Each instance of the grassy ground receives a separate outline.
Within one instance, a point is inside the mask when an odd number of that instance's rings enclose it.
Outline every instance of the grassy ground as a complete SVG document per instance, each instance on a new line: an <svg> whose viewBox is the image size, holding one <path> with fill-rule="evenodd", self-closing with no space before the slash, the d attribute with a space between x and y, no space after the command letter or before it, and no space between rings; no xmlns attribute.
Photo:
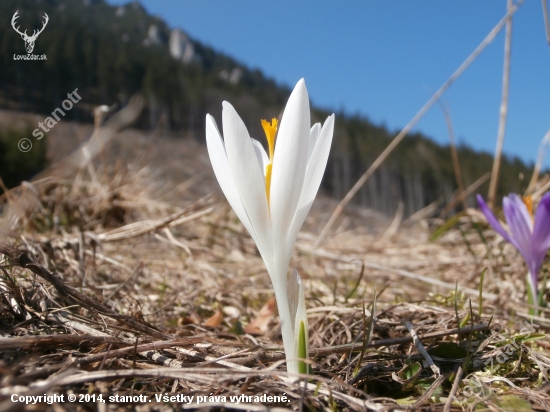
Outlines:
<svg viewBox="0 0 550 412"><path fill-rule="evenodd" d="M401 410L550 410L548 376L550 343L545 334L550 325L547 310L532 320L525 302L525 265L514 249L489 230L479 212L472 210L436 231L445 222L423 218L396 222L365 210L350 209L342 219L335 234L316 249L312 246L334 207L334 201L320 195L299 237L291 264L304 278L308 310L312 374L307 377L287 377L278 319L269 278L252 240L218 191L204 147L194 141L124 131L114 135L103 129L91 138L99 141L93 162L84 161L76 147L93 129L61 125L50 139L51 168L35 180L1 196L0 339L0 412L19 408L61 410L171 410L180 408L222 410ZM33 407L10 400L12 395L64 394L66 403L39 403ZM78 401L66 402L72 393Z"/></svg>

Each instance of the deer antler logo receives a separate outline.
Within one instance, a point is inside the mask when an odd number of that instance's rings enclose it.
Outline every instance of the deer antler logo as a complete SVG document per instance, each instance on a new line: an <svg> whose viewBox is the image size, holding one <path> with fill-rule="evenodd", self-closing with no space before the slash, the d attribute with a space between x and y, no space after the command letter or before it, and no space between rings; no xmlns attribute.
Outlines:
<svg viewBox="0 0 550 412"><path fill-rule="evenodd" d="M22 38L25 42L25 47L28 54L32 53L34 48L35 42L39 34L43 31L49 20L48 14L44 13L44 20L42 28L39 30L34 30L32 36L28 36L26 32L21 32L17 26L16 28L16 21L18 17L18 10L13 15L11 23L13 28L17 33L21 35Z"/></svg>

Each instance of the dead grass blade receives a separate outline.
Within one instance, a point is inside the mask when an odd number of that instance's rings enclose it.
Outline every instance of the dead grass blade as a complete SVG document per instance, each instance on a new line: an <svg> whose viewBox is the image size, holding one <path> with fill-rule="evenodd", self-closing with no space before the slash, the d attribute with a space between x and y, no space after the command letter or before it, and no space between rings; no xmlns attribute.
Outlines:
<svg viewBox="0 0 550 412"><path fill-rule="evenodd" d="M60 295L71 299L78 304L86 308L120 321L137 330L148 335L163 339L170 339L171 337L139 321L132 316L120 315L104 305L88 297L72 287L67 285L59 278L40 265L32 262L28 256L4 245L0 244L0 252L8 256L19 266L23 268L28 269L48 282L53 285Z"/></svg>
<svg viewBox="0 0 550 412"><path fill-rule="evenodd" d="M458 193L464 193L465 189L463 181L459 158L454 136L454 131L453 129L451 116L448 108L446 104L439 100L440 106L443 112L447 126L450 142L450 147L455 177ZM463 210L466 210L468 208L467 201L467 197L465 196L460 199L462 203Z"/></svg>

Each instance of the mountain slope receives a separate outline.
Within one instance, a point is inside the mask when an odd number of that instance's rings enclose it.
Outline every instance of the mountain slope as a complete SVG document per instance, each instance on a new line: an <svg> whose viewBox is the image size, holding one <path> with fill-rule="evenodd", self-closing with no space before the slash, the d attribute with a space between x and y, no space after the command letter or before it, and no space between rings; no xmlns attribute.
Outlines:
<svg viewBox="0 0 550 412"><path fill-rule="evenodd" d="M89 122L91 109L98 104L124 104L138 91L146 97L147 107L137 126L148 129L160 125L204 141L204 115L210 113L221 120L221 102L228 99L242 116L252 135L262 140L263 134L259 119L279 116L290 90L267 77L260 70L254 70L192 38L179 29L171 29L162 19L149 15L137 1L121 7L110 6L101 0L3 0L0 4L0 14L6 17L0 28L0 107L48 114L61 105L67 94L77 89L84 99L65 115L67 119ZM394 214L399 202L404 202L406 216L438 199L449 199L456 188L448 147L439 146L422 134L414 134L401 144L361 191L356 201L389 214ZM343 196L360 175L387 145L394 134L382 126L373 125L367 118L338 113L333 151L323 186L335 197ZM18 24L29 32L42 26L43 12L49 15L48 25L36 40L34 54L46 54L47 61L15 61L13 55L26 54L23 41L8 23L16 10L20 10ZM489 154L476 152L466 147L460 147L465 185L471 184L491 168L492 158ZM520 190L524 185L518 176L530 176L529 167L517 159L504 159L499 194ZM313 108L313 121L323 121L329 112Z"/></svg>

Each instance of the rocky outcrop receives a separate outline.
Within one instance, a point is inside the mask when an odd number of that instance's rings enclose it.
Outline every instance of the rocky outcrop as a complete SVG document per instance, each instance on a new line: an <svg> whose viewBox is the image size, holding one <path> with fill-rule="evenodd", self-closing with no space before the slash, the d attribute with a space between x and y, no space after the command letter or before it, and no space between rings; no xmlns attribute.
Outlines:
<svg viewBox="0 0 550 412"><path fill-rule="evenodd" d="M234 67L231 71L223 70L219 73L220 78L227 81L232 84L235 85L239 83L241 79L243 74L243 70L242 69L238 67Z"/></svg>
<svg viewBox="0 0 550 412"><path fill-rule="evenodd" d="M148 31L148 35L146 39L145 39L143 43L145 46L156 45L162 44L161 36L160 35L160 31L157 25L153 24L149 27Z"/></svg>
<svg viewBox="0 0 550 412"><path fill-rule="evenodd" d="M180 29L173 29L170 34L169 41L169 50L172 57L183 62L187 64L195 60L196 56L193 44L188 35Z"/></svg>

